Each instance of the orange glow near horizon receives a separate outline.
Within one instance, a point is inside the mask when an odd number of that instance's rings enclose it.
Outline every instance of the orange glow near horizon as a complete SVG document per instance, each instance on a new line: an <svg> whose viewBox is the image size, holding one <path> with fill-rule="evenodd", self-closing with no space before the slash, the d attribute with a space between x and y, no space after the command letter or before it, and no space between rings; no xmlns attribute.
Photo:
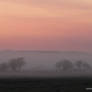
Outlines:
<svg viewBox="0 0 92 92"><path fill-rule="evenodd" d="M40 50L71 50L88 51L92 51L92 44L91 40L92 28L92 1L88 0L63 0L65 1L57 0L38 0L40 1L36 0L28 1L30 0L18 0L20 1L11 0L5 1L7 0L0 0L0 44L0 49L21 49Z"/></svg>

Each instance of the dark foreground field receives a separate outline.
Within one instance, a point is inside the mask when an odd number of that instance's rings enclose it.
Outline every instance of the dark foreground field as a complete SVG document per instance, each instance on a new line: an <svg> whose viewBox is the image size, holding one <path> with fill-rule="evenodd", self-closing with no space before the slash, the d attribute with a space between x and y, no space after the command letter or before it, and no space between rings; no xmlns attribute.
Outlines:
<svg viewBox="0 0 92 92"><path fill-rule="evenodd" d="M6 78L8 79L2 78L0 80L0 92L92 92L91 89L88 89L92 87L92 78L9 78L11 79Z"/></svg>

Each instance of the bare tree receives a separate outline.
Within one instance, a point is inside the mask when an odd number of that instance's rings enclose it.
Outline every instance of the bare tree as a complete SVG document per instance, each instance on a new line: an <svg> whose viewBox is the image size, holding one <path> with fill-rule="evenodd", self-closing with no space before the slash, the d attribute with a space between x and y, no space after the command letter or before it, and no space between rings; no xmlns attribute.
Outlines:
<svg viewBox="0 0 92 92"><path fill-rule="evenodd" d="M0 71L4 72L8 70L9 67L7 63L4 62L0 64Z"/></svg>
<svg viewBox="0 0 92 92"><path fill-rule="evenodd" d="M91 67L88 63L81 60L80 60L75 63L75 67L76 67L78 71L87 71L91 69Z"/></svg>
<svg viewBox="0 0 92 92"><path fill-rule="evenodd" d="M64 61L57 62L56 65L57 70L59 71L63 70L61 71L72 71L74 66L73 67L73 63L71 61L67 60L62 60Z"/></svg>
<svg viewBox="0 0 92 92"><path fill-rule="evenodd" d="M10 60L9 63L10 68L14 71L20 71L26 63L25 62L23 57L18 57L20 58L15 58Z"/></svg>
<svg viewBox="0 0 92 92"><path fill-rule="evenodd" d="M87 71L91 70L91 65L90 65L87 63L85 61L83 67L84 65L84 71Z"/></svg>

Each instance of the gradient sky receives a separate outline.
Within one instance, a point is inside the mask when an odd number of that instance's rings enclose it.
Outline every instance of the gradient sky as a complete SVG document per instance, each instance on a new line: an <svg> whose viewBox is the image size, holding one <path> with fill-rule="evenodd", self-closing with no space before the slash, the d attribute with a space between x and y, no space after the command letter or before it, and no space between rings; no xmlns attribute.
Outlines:
<svg viewBox="0 0 92 92"><path fill-rule="evenodd" d="M92 53L92 0L0 0L0 49L11 49L34 50L65 50L72 51L70 50L79 51L91 51Z"/></svg>

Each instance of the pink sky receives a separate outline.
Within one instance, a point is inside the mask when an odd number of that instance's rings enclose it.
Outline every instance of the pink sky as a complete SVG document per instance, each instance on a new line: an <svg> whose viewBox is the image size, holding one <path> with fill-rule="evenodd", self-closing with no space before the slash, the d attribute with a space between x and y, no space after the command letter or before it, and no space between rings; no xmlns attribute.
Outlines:
<svg viewBox="0 0 92 92"><path fill-rule="evenodd" d="M38 50L63 50L88 51L92 51L92 1L90 0L0 0L0 49L11 49Z"/></svg>

